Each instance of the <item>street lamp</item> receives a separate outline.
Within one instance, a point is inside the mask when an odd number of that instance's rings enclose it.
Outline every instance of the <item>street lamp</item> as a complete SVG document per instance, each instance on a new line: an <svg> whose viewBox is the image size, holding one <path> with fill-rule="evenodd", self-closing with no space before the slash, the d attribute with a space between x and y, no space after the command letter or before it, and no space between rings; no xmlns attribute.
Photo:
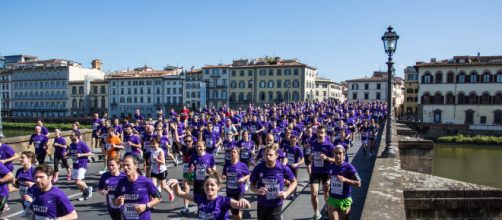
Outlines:
<svg viewBox="0 0 502 220"><path fill-rule="evenodd" d="M386 158L387 157L395 157L396 153L393 148L391 148L392 141L391 128L392 104L392 93L393 71L392 73L393 65L392 56L395 52L397 47L397 42L399 37L390 25L384 34L381 38L384 44L384 49L388 56L387 67L388 65L388 74L387 79L388 77L387 94L387 104L386 127L386 145L384 150L381 156Z"/></svg>

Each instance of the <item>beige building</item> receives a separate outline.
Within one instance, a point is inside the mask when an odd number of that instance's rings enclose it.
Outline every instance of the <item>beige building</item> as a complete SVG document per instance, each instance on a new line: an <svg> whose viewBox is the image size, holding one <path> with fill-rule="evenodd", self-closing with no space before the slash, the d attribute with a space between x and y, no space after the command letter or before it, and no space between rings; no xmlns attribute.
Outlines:
<svg viewBox="0 0 502 220"><path fill-rule="evenodd" d="M200 69L195 69L185 73L185 79L183 87L184 87L184 98L183 100L186 107L192 109L198 109L206 105L206 83L202 79L203 71Z"/></svg>
<svg viewBox="0 0 502 220"><path fill-rule="evenodd" d="M317 75L317 69L302 63L296 59L286 59L266 57L252 60L244 59L234 60L230 69L230 78L229 99L230 105L246 105L250 103L262 104L282 102L314 100L315 78Z"/></svg>
<svg viewBox="0 0 502 220"><path fill-rule="evenodd" d="M70 114L75 117L80 116L89 116L94 113L99 113L100 115L105 112L108 112L109 101L108 100L108 81L103 79L88 79L90 80L78 81L74 81L69 83L68 88L68 95L69 93L68 101Z"/></svg>
<svg viewBox="0 0 502 220"><path fill-rule="evenodd" d="M357 101L368 102L386 102L387 98L387 89L388 81L387 72L377 72L379 71L373 73L372 77L368 77L350 80L347 80L348 92L348 101L351 102ZM398 77L393 77L392 90L392 102L394 109L396 115L400 115L400 111L401 113L404 100L403 89L404 91L404 82L402 78Z"/></svg>
<svg viewBox="0 0 502 220"><path fill-rule="evenodd" d="M417 62L415 66L418 70L419 90L419 98L418 102L421 119L425 122L441 123L464 124L469 124L473 126L482 126L477 129L489 129L502 130L502 96L502 56L481 56L456 56L452 59L437 61L433 58L430 62L426 63L422 62Z"/></svg>
<svg viewBox="0 0 502 220"><path fill-rule="evenodd" d="M404 71L405 75L404 88L404 110L402 116L406 119L413 120L418 119L418 90L419 92L418 85L418 73L416 69L412 66L408 66Z"/></svg>
<svg viewBox="0 0 502 220"><path fill-rule="evenodd" d="M335 99L343 102L344 101L343 94L343 87L342 85L335 82L330 79L318 77L315 80L315 87L314 94L315 100L320 101L327 100L331 100Z"/></svg>
<svg viewBox="0 0 502 220"><path fill-rule="evenodd" d="M228 106L228 102L229 98L228 95L229 75L230 75L229 71L230 65L220 65L215 65L217 66L207 65L202 67L203 75L203 80L206 85L206 101L208 107L214 107L212 106L218 107L224 105Z"/></svg>

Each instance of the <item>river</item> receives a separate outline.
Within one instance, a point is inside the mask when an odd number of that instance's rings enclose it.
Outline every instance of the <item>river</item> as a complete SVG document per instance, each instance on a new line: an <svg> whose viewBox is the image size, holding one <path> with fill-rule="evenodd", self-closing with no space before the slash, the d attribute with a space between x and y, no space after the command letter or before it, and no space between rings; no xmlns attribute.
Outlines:
<svg viewBox="0 0 502 220"><path fill-rule="evenodd" d="M502 146L494 146L456 145L452 145L436 144L434 149L433 168L433 175L489 186L500 188L502 188Z"/></svg>

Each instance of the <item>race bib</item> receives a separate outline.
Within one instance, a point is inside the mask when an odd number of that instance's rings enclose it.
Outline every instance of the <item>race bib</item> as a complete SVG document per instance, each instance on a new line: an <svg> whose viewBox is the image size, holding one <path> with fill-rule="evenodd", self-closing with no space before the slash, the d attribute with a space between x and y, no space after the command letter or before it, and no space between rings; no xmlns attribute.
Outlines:
<svg viewBox="0 0 502 220"><path fill-rule="evenodd" d="M227 187L230 189L238 189L238 180L237 176L228 176L227 179Z"/></svg>
<svg viewBox="0 0 502 220"><path fill-rule="evenodd" d="M231 160L231 154L229 150L228 149L225 153L224 159L228 161Z"/></svg>
<svg viewBox="0 0 502 220"><path fill-rule="evenodd" d="M294 163L295 155L292 153L288 153L287 156L288 161L287 163L288 165L292 165Z"/></svg>
<svg viewBox="0 0 502 220"><path fill-rule="evenodd" d="M39 149L40 147L40 141L36 141L35 143L34 141L34 147L35 149Z"/></svg>
<svg viewBox="0 0 502 220"><path fill-rule="evenodd" d="M189 164L187 163L183 163L183 173L188 173L189 171Z"/></svg>
<svg viewBox="0 0 502 220"><path fill-rule="evenodd" d="M277 199L277 196L279 192L280 185L278 184L271 184L269 185L265 185L265 189L266 187L268 191L266 195L266 199L268 200Z"/></svg>
<svg viewBox="0 0 502 220"><path fill-rule="evenodd" d="M330 185L330 189L332 194L341 195L343 194L343 184L336 176L332 176L331 178Z"/></svg>
<svg viewBox="0 0 502 220"><path fill-rule="evenodd" d="M137 204L126 203L125 202L123 211L125 219L139 219L139 215L136 211L134 207Z"/></svg>
<svg viewBox="0 0 502 220"><path fill-rule="evenodd" d="M124 144L125 152L127 153L131 153L132 151L132 149L131 145L127 144Z"/></svg>
<svg viewBox="0 0 502 220"><path fill-rule="evenodd" d="M19 191L20 197L21 197L25 195L27 195L28 189L28 187L23 185L19 185Z"/></svg>
<svg viewBox="0 0 502 220"><path fill-rule="evenodd" d="M248 149L244 148L243 148L241 152L241 158L244 159L248 159L250 158L250 154Z"/></svg>
<svg viewBox="0 0 502 220"><path fill-rule="evenodd" d="M313 156L314 158L314 166L317 167L324 167L324 161L320 156L321 153L319 152L314 152Z"/></svg>
<svg viewBox="0 0 502 220"><path fill-rule="evenodd" d="M256 126L251 126L250 129L253 134L256 130Z"/></svg>
<svg viewBox="0 0 502 220"><path fill-rule="evenodd" d="M206 138L207 142L206 140L206 147L212 148L211 147L213 146L213 138L211 137L212 138L207 139L209 138Z"/></svg>
<svg viewBox="0 0 502 220"><path fill-rule="evenodd" d="M207 213L201 210L199 210L198 215L198 219L201 220L214 220L214 217L213 213L209 212L211 213Z"/></svg>
<svg viewBox="0 0 502 220"><path fill-rule="evenodd" d="M196 180L205 180L206 174L206 169L204 168L197 168L196 171Z"/></svg>

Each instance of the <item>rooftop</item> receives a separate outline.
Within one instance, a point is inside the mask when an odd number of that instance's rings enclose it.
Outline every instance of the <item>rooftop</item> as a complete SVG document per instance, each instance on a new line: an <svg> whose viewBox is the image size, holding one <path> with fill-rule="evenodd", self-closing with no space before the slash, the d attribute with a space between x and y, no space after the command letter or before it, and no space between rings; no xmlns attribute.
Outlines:
<svg viewBox="0 0 502 220"><path fill-rule="evenodd" d="M439 60L439 61L435 58L431 58L429 62L421 62L423 61L416 62L416 67L432 67L455 66L477 66L498 65L502 65L502 56L480 56L478 52L478 56L455 56L450 59Z"/></svg>

